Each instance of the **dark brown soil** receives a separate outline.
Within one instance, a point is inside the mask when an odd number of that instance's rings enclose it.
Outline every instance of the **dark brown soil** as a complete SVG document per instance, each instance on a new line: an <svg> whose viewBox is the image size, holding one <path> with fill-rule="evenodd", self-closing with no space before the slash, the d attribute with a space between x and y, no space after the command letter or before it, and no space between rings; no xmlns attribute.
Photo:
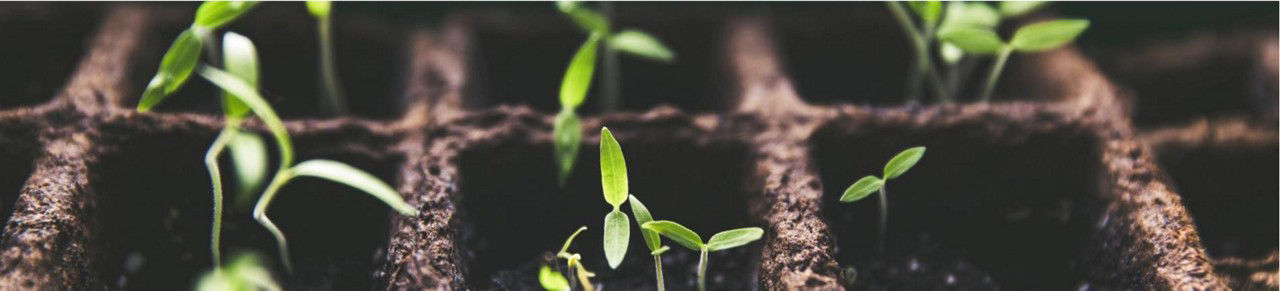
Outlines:
<svg viewBox="0 0 1280 291"><path fill-rule="evenodd" d="M746 247L711 255L709 284L717 290L1076 289L1275 289L1275 226L1244 223L1249 216L1275 217L1274 183L1275 139L1274 115L1243 110L1247 140L1272 140L1257 147L1198 148L1194 138L1157 138L1157 132L1138 132L1143 113L1125 112L1115 86L1073 47L1014 59L997 104L863 106L897 104L903 59L900 38L876 5L796 4L759 14L733 5L620 4L619 24L651 31L681 54L677 64L652 64L622 56L623 112L600 113L593 102L584 108L584 138L575 174L563 189L556 185L549 136L560 74L582 36L550 7L519 13L487 9L451 14L438 30L355 14L337 16L338 59L354 115L322 120L316 104L312 21L298 5L268 3L229 28L254 38L264 58L263 90L287 121L302 159L323 158L351 163L393 184L422 215L402 218L368 196L328 181L298 180L286 187L270 213L290 239L296 273L277 273L290 290L535 289L536 270L576 226L591 227L574 246L606 289L653 289L652 264L636 233L627 261L617 270L607 268L600 250L600 220L609 207L601 202L595 169L599 127L611 127L627 153L632 189L658 218L677 220L705 234L740 226L764 227L765 238ZM0 243L0 285L12 289L185 289L208 264L209 185L201 157L220 123L211 87L196 79L155 113L137 114L130 108L174 35L187 25L195 4L110 4L70 21L61 21L67 4L42 4L36 22L67 23L89 42L45 45L24 32L15 50L59 52L37 63L66 63L51 85L27 91L0 85L0 96L23 96L0 106L0 160L0 186L0 208L10 212ZM851 204L835 203L836 195L857 177L875 173L890 155L912 144L930 147L925 159L910 173L889 183L891 221L888 252L875 253L875 200ZM275 258L273 241L232 201L226 216L224 252L250 248ZM668 288L681 291L693 287L694 252L673 248L663 259ZM1264 76L1275 76L1275 66L1262 66ZM1210 109L1185 116L1221 114ZM1251 174L1232 173L1243 164Z"/></svg>

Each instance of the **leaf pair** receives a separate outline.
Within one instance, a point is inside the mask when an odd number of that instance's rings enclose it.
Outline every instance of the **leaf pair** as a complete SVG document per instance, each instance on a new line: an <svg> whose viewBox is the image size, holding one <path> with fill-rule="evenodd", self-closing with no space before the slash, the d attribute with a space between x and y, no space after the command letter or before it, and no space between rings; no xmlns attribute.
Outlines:
<svg viewBox="0 0 1280 291"><path fill-rule="evenodd" d="M600 160L601 182L604 200L614 208L605 216L603 242L606 258L611 268L616 268L623 262L629 243L630 232L628 216L619 210L621 205L627 202L629 194L625 159L623 155L619 144L607 128L602 128L600 146Z"/></svg>
<svg viewBox="0 0 1280 291"><path fill-rule="evenodd" d="M272 291L283 290L278 282L273 278L269 269L257 253L241 253L233 257L230 264L222 267L217 267L202 274L198 280L195 289L199 291L251 290L267 290Z"/></svg>
<svg viewBox="0 0 1280 291"><path fill-rule="evenodd" d="M922 158L926 148L924 147L913 147L899 153L889 160L884 167L882 174L882 178L874 176L866 176L860 179L845 190L840 199L840 202L852 202L860 200L881 189L887 180L897 178L906 172L916 164Z"/></svg>
<svg viewBox="0 0 1280 291"><path fill-rule="evenodd" d="M990 29L970 27L959 27L941 31L939 37L949 43L953 44L968 53L977 54L993 54L1006 50L1022 52L1038 52L1053 49L1069 43L1081 34L1089 25L1089 21L1081 19L1063 19L1041 22L1024 26L1018 29L1008 43L1001 40L994 30Z"/></svg>
<svg viewBox="0 0 1280 291"><path fill-rule="evenodd" d="M656 232L664 236L680 245L695 251L708 251L713 252L733 248L744 245L761 238L763 234L763 229L756 227L741 228L724 231L717 233L704 243L700 236L693 231L673 221L663 220L658 220L645 223L642 228Z"/></svg>
<svg viewBox="0 0 1280 291"><path fill-rule="evenodd" d="M635 29L628 28L613 32L608 19L603 15L580 5L577 1L557 1L557 9L569 17L580 29L592 35L599 34L610 48L639 57L652 60L666 62L674 61L676 55L656 38L645 32Z"/></svg>
<svg viewBox="0 0 1280 291"><path fill-rule="evenodd" d="M142 112L148 111L169 95L175 92L183 86L196 67L204 44L212 31L219 29L242 15L256 6L257 1L231 1L229 2L205 2L198 9L192 25L188 29L183 31L166 52L155 75L148 84L137 107L137 111Z"/></svg>

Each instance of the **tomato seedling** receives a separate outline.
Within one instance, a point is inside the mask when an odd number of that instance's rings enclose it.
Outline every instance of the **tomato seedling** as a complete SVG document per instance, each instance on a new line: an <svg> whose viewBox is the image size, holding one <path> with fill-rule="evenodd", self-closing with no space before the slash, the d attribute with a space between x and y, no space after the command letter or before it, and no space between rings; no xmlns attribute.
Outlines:
<svg viewBox="0 0 1280 291"><path fill-rule="evenodd" d="M699 235L686 227L673 221L661 220L644 223L641 228L656 232L680 245L700 253L700 257L697 272L697 282L699 290L706 290L705 280L708 261L708 253L742 246L761 238L763 234L763 229L755 227L738 228L717 233L704 243Z"/></svg>
<svg viewBox="0 0 1280 291"><path fill-rule="evenodd" d="M899 153L889 160L884 167L882 177L871 175L866 176L860 179L847 188L839 199L840 202L849 203L860 200L868 196L873 192L879 192L880 200L880 215L878 232L879 236L878 249L883 252L885 247L885 235L887 227L888 209L886 182L902 175L915 165L923 156L925 152L925 147L913 147Z"/></svg>

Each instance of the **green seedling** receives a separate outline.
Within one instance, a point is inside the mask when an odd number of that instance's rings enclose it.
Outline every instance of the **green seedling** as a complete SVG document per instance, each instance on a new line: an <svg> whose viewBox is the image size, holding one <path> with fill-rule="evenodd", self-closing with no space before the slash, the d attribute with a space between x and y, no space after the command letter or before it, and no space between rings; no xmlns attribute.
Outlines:
<svg viewBox="0 0 1280 291"><path fill-rule="evenodd" d="M665 290L664 278L661 260L661 254L669 250L670 248L661 244L661 240L658 233L652 230L642 228L641 231L643 238L653 257L655 266L655 276L658 290L661 291ZM645 205L634 195L629 195L629 204L638 226L653 221L652 216Z"/></svg>
<svg viewBox="0 0 1280 291"><path fill-rule="evenodd" d="M714 235L704 243L700 236L691 230L673 221L661 220L644 223L641 228L653 231L662 235L682 246L700 252L697 274L698 286L699 290L706 290L705 278L708 261L708 253L742 246L761 238L763 234L763 229L756 227L739 228L720 232Z"/></svg>
<svg viewBox="0 0 1280 291"><path fill-rule="evenodd" d="M331 27L331 2L326 0L307 0L306 5L311 15L316 18L320 53L319 60L320 66L319 77L323 96L321 108L326 108L334 114L339 115L345 115L346 105L344 94L338 77L334 55Z"/></svg>
<svg viewBox="0 0 1280 291"><path fill-rule="evenodd" d="M645 32L635 29L612 30L608 17L580 5L574 1L557 1L557 8L588 34L588 38L571 59L560 88L559 97L561 111L557 114L553 129L554 151L559 171L559 183L563 186L571 174L578 150L581 134L580 122L575 110L584 102L592 81L600 44L604 42L604 98L601 103L605 111L609 111L616 107L620 88L616 52L621 52L646 59L667 62L675 61L675 54L656 38ZM605 2L606 9L612 4Z"/></svg>
<svg viewBox="0 0 1280 291"><path fill-rule="evenodd" d="M879 236L878 249L883 252L885 248L885 235L887 227L888 209L886 182L902 175L915 165L923 156L925 152L925 147L913 147L899 153L889 160L884 167L883 176L879 177L872 175L864 176L846 189L840 198L840 202L849 203L863 199L872 193L879 191L880 201L880 215L878 232Z"/></svg>
<svg viewBox="0 0 1280 291"><path fill-rule="evenodd" d="M202 274L198 280L194 289L198 291L250 291L263 290L274 291L283 290L259 255L255 253L241 253L233 256L229 264L221 267L216 266Z"/></svg>
<svg viewBox="0 0 1280 291"><path fill-rule="evenodd" d="M994 30L974 27L959 27L940 32L941 39L953 44L967 53L982 55L996 55L995 61L988 74L980 95L982 101L988 101L1003 68L1010 55L1015 51L1026 53L1040 52L1060 47L1071 42L1083 32L1089 25L1089 21L1081 19L1062 19L1040 22L1024 26L1016 30L1008 42L1003 41Z"/></svg>
<svg viewBox="0 0 1280 291"><path fill-rule="evenodd" d="M604 200L612 206L612 210L606 215L604 222L603 248L608 262L611 268L616 269L622 262L625 257L630 238L630 231L628 218L626 214L620 211L621 205L627 202L629 192L625 160L619 144L607 128L602 128L600 142L600 167Z"/></svg>
<svg viewBox="0 0 1280 291"><path fill-rule="evenodd" d="M577 253L572 253L568 252L569 247L578 234L586 230L587 226L582 226L568 237L559 252L556 253L556 257L565 260L568 271L576 276L566 280L564 276L548 267L543 265L539 275L540 282L544 289L551 290L570 290L575 280L581 283L583 290L590 291L594 290L594 285L590 282L590 278L595 276L595 274L587 270L581 262L581 255Z"/></svg>
<svg viewBox="0 0 1280 291"><path fill-rule="evenodd" d="M940 102L949 102L949 98L946 93L941 78L935 70L930 57L929 49L934 38L934 30L942 15L942 1L926 1L908 2L910 9L920 20L919 24L914 22L908 12L908 8L904 8L902 3L894 1L889 1L885 3L906 35L914 53L914 64L908 74L907 85L904 95L908 101L918 100L921 94L922 82L928 81L933 92Z"/></svg>
<svg viewBox="0 0 1280 291"><path fill-rule="evenodd" d="M182 87L190 76L198 63L202 48L217 41L212 36L213 32L233 21L257 5L257 1L232 1L228 2L205 2L197 10L195 18L190 27L182 32L166 52L156 74L147 85L137 107L138 112L145 112Z"/></svg>

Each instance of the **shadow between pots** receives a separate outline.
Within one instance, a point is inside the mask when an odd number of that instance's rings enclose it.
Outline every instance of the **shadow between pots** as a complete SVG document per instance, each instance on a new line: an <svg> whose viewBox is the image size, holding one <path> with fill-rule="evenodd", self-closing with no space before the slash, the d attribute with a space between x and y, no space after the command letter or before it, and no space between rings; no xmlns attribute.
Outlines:
<svg viewBox="0 0 1280 291"><path fill-rule="evenodd" d="M0 37L5 43L0 50L0 82L0 110L42 103L52 98L62 87L70 77L86 51L91 48L86 47L98 27L101 16L96 6L82 3L52 3L15 2L0 4Z"/></svg>

